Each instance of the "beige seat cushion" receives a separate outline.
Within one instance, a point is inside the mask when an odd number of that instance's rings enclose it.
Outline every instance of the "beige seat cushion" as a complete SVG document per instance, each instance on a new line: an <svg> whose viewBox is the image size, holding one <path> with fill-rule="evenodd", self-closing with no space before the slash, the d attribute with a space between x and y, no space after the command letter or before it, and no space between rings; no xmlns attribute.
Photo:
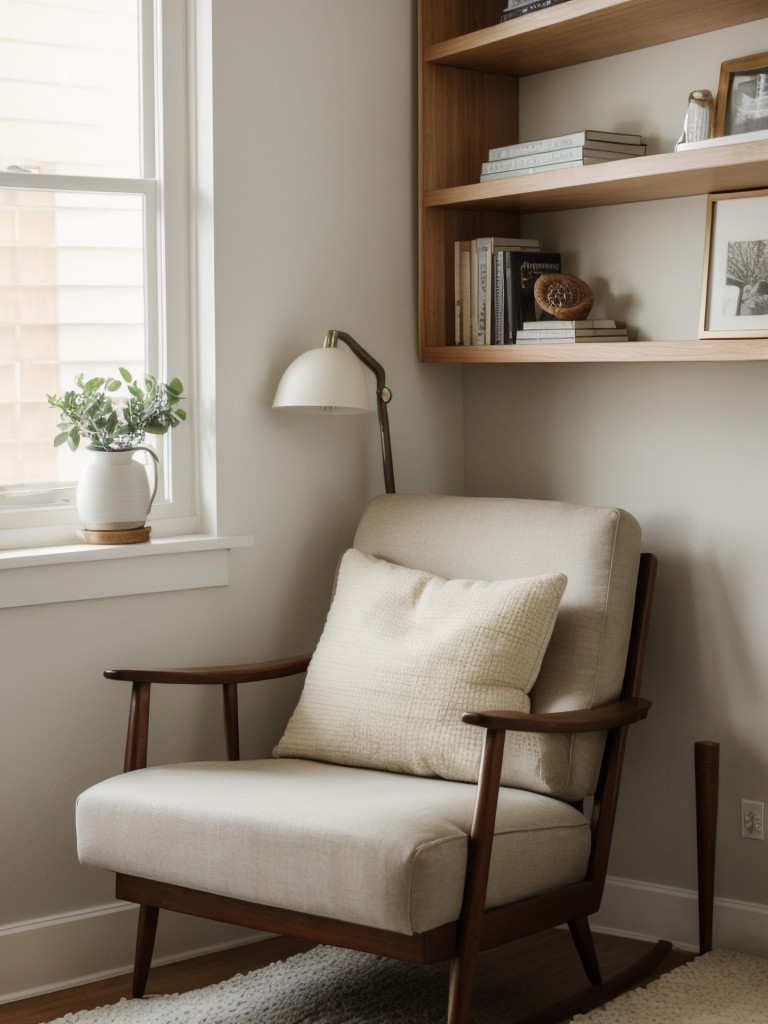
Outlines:
<svg viewBox="0 0 768 1024"><path fill-rule="evenodd" d="M501 581L449 580L421 571L402 567L352 549L342 557L334 598L323 633L311 661L300 701L275 752L276 756L309 758L340 764L467 781L477 781L484 737L482 731L461 723L462 712L496 710L529 711L528 694L539 670L566 583L562 573Z"/></svg>
<svg viewBox="0 0 768 1024"><path fill-rule="evenodd" d="M560 711L600 706L616 698L621 691L633 611L641 535L637 521L624 510L541 500L417 495L386 495L375 498L365 509L354 539L354 547L370 555L452 579L500 580L564 572L568 583L536 683L530 693L532 712ZM508 735L507 745L516 765L511 784L574 801L595 791L604 737L587 734L568 736Z"/></svg>
<svg viewBox="0 0 768 1024"><path fill-rule="evenodd" d="M95 785L80 796L77 809L78 851L82 863L245 900L325 916L407 934L424 931L457 919L461 906L469 830L477 788L473 785L292 759L196 764L151 768L124 774ZM487 905L496 906L583 879L586 872L590 840L588 823L573 807L539 794L502 790Z"/></svg>

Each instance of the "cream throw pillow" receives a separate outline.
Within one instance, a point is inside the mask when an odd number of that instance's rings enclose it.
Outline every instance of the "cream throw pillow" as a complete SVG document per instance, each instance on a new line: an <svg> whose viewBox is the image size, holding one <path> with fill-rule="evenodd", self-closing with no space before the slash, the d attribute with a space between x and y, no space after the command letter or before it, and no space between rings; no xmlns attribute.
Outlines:
<svg viewBox="0 0 768 1024"><path fill-rule="evenodd" d="M477 780L484 731L461 723L465 711L504 710L529 711L528 693L538 674L567 580L562 574L490 582L446 579L377 559L350 548L342 558L335 594L320 641L311 661L300 701L275 752L275 756L306 758L347 765L473 782Z"/></svg>

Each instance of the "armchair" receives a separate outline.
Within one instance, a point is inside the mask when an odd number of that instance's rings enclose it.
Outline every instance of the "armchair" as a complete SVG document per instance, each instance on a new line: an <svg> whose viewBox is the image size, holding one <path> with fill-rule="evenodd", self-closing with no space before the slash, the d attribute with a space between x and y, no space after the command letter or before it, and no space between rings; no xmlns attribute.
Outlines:
<svg viewBox="0 0 768 1024"><path fill-rule="evenodd" d="M124 774L92 786L77 800L78 851L82 862L116 872L116 896L141 906L132 993L140 998L147 982L159 909L167 909L419 963L451 960L448 1024L466 1024L479 952L567 922L590 984L571 1005L554 1007L538 1019L555 1021L599 1003L648 973L670 949L662 942L635 969L603 982L587 918L601 906L628 726L645 718L651 705L639 695L656 560L641 551L637 521L621 510L517 499L385 495L370 502L340 566L327 623L314 654L248 665L182 669L112 669L105 676L133 683ZM150 691L154 683L222 686L227 761L147 767ZM306 672L300 701L273 758L239 761L238 684Z"/></svg>

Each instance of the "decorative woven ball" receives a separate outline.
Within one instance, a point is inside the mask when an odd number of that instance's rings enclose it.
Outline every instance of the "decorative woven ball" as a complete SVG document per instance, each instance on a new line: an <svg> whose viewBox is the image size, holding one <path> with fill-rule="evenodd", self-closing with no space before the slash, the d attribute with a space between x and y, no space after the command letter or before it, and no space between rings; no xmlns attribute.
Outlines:
<svg viewBox="0 0 768 1024"><path fill-rule="evenodd" d="M594 300L593 291L587 283L575 276L560 274L543 274L537 278L534 287L534 296L537 303L545 312L559 320L579 320L586 319L592 308Z"/></svg>

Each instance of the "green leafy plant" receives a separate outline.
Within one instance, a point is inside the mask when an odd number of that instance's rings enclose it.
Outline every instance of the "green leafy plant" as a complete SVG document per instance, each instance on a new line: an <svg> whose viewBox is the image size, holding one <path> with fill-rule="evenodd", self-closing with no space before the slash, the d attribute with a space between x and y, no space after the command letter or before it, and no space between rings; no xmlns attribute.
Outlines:
<svg viewBox="0 0 768 1024"><path fill-rule="evenodd" d="M47 395L48 404L61 412L60 432L54 438L54 446L66 443L74 452L82 441L87 441L87 448L99 451L122 451L134 449L142 444L146 434L163 435L186 419L186 411L178 405L182 398L183 386L177 377L167 383L158 382L151 373L135 379L127 369L121 367L118 371L121 379L110 377L94 377L86 381L81 373L75 379L75 387L61 395ZM117 393L125 385L128 397L118 397Z"/></svg>

